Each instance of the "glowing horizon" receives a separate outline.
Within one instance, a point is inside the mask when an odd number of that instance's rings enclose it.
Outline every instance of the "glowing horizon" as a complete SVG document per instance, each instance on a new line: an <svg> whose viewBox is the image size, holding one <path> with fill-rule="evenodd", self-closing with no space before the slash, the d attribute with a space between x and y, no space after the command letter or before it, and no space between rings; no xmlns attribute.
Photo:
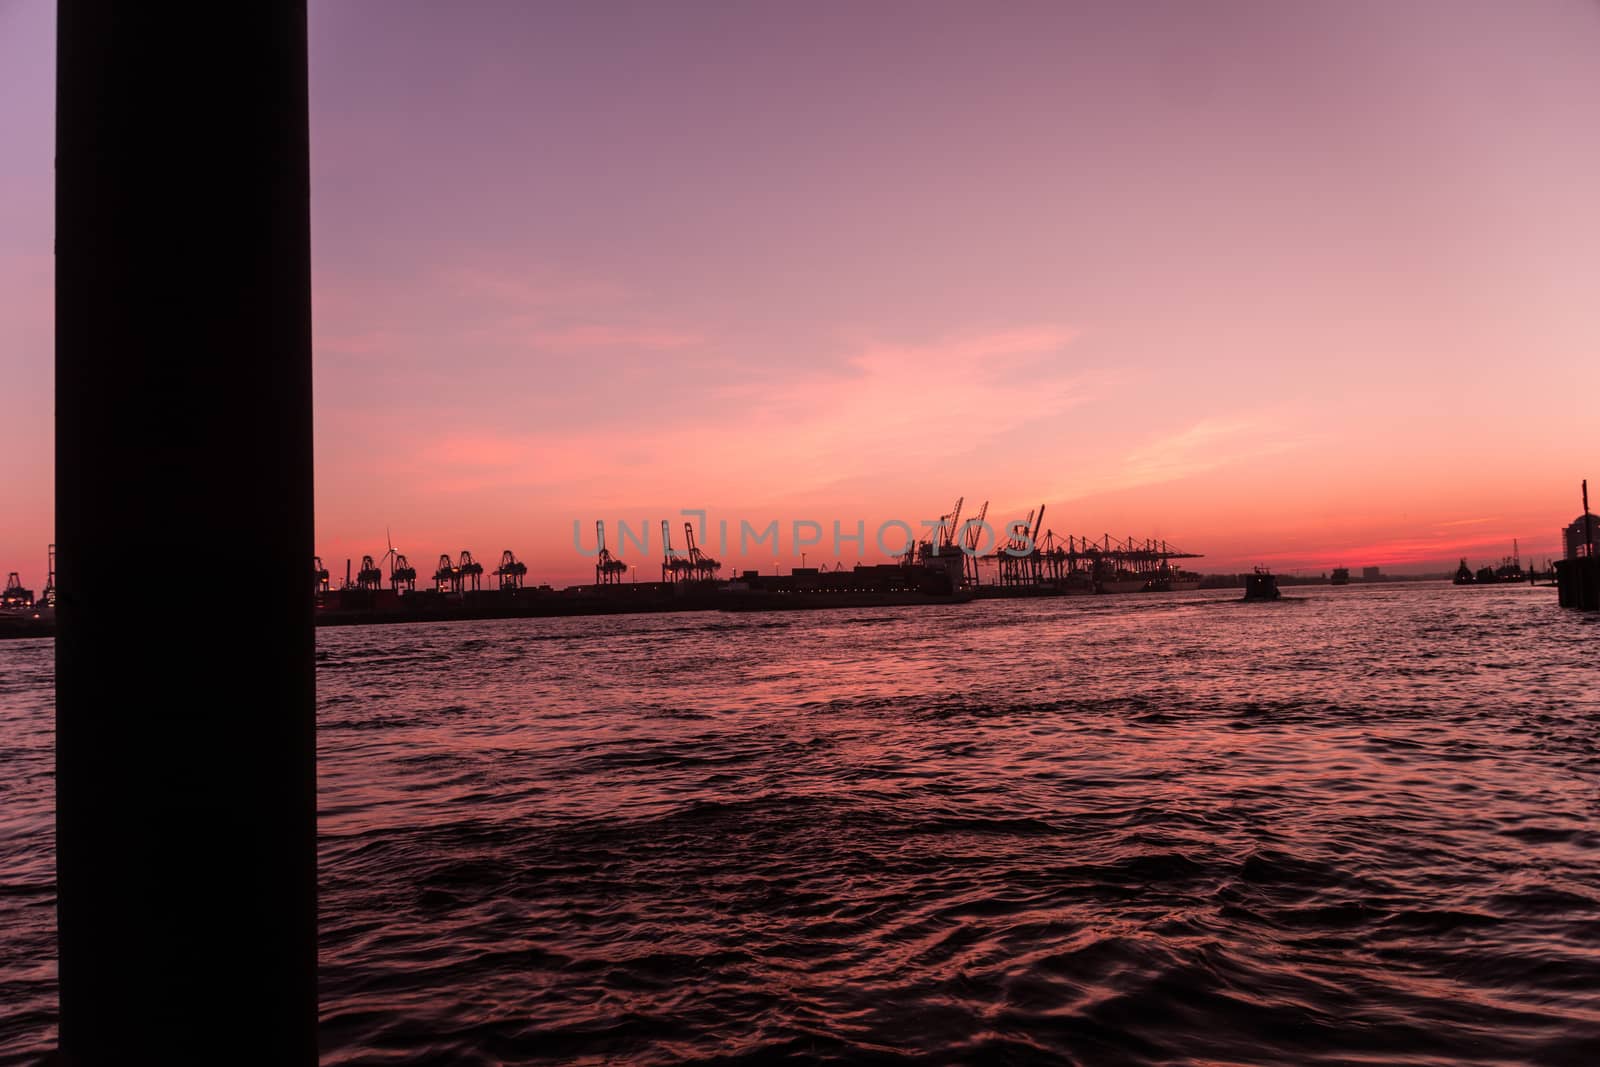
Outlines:
<svg viewBox="0 0 1600 1067"><path fill-rule="evenodd" d="M1117 5L1104 10L818 7L803 16L689 4L629 11L540 6L448 15L415 3L314 3L311 38L318 551L327 564L384 553L386 529L420 572L466 548L489 566L511 547L541 583L586 581L593 565L571 549L572 521L681 522L685 507L751 523L920 521L989 499L991 520L1019 519L1042 503L1057 534L1164 539L1203 556L1196 569L1439 571L1505 557L1554 558L1591 459L1586 418L1600 389L1600 205L1590 187L1600 168L1600 7L1575 1L1518 9L1488 5ZM0 564L38 589L51 535L53 4L23 0L0 12L0 324L11 407L0 437L7 510ZM771 569L772 557L730 555L724 569ZM653 578L660 554L628 561Z"/></svg>

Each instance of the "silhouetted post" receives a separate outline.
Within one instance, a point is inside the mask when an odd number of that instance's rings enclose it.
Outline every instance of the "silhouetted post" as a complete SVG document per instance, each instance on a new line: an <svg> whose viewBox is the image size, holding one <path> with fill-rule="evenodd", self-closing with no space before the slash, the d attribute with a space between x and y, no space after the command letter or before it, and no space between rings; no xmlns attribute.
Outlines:
<svg viewBox="0 0 1600 1067"><path fill-rule="evenodd" d="M304 3L156 5L60 0L58 26L56 340L56 523L58 554L57 771L61 1044L69 1064L316 1062L314 645L312 623L312 443L306 22Z"/></svg>
<svg viewBox="0 0 1600 1067"><path fill-rule="evenodd" d="M1591 517L1587 487L1587 480L1583 478L1581 486L1583 513L1583 520L1586 538L1586 556L1594 557L1594 523Z"/></svg>

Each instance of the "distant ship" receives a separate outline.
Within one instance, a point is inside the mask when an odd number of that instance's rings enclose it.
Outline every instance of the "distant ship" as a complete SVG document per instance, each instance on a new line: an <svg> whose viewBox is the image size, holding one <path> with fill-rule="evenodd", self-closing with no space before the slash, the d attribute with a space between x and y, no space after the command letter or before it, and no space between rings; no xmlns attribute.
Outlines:
<svg viewBox="0 0 1600 1067"><path fill-rule="evenodd" d="M1514 539L1514 550L1511 556L1504 557L1498 566L1485 565L1475 571L1470 568L1465 558L1461 559L1457 570L1452 580L1454 585L1484 585L1521 583L1529 581L1529 575L1522 568L1520 562L1520 548Z"/></svg>
<svg viewBox="0 0 1600 1067"><path fill-rule="evenodd" d="M1344 567L1338 567L1333 569L1330 580L1330 585L1346 585L1350 583L1350 572L1348 568Z"/></svg>
<svg viewBox="0 0 1600 1067"><path fill-rule="evenodd" d="M1142 584L1142 591L1151 592L1164 592L1191 591L1199 588L1200 578L1195 574L1171 568L1164 560L1156 573Z"/></svg>
<svg viewBox="0 0 1600 1067"><path fill-rule="evenodd" d="M1277 600L1281 597L1276 578L1266 567L1256 567L1253 573L1246 575L1245 590L1243 600L1248 601Z"/></svg>
<svg viewBox="0 0 1600 1067"><path fill-rule="evenodd" d="M21 637L50 636L54 633L55 611L53 556L54 549L52 545L51 574L43 599L36 601L32 590L23 587L17 572L11 572L0 595L0 637Z"/></svg>

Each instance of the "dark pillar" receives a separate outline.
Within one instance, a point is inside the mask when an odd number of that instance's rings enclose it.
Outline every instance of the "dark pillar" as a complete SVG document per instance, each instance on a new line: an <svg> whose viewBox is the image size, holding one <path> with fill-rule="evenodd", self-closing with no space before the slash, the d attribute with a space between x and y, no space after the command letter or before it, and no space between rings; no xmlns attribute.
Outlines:
<svg viewBox="0 0 1600 1067"><path fill-rule="evenodd" d="M61 1048L69 1064L316 1062L314 642L309 564L312 553L312 443L306 20L303 2L152 5L101 0L59 0L56 203L56 524L58 551L57 769Z"/></svg>

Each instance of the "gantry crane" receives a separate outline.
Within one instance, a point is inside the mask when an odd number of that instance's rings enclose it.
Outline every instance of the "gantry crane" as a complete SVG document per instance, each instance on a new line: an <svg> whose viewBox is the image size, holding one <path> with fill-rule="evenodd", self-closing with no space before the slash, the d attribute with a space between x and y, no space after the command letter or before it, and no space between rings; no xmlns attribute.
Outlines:
<svg viewBox="0 0 1600 1067"><path fill-rule="evenodd" d="M976 518L966 530L963 537L965 556L963 564L964 577L968 584L977 585L979 581L978 560L978 546L984 527L989 502L985 500Z"/></svg>
<svg viewBox="0 0 1600 1067"><path fill-rule="evenodd" d="M527 571L526 565L517 560L510 548L503 551L499 567L492 573L499 578L500 589L504 590L521 588Z"/></svg>
<svg viewBox="0 0 1600 1067"><path fill-rule="evenodd" d="M941 518L941 530L940 535L941 553L954 549L964 498L959 496L950 514Z"/></svg>
<svg viewBox="0 0 1600 1067"><path fill-rule="evenodd" d="M459 559L458 569L463 590L470 581L471 589L476 592L479 588L480 578L483 572L482 565L474 560L470 552L462 549Z"/></svg>
<svg viewBox="0 0 1600 1067"><path fill-rule="evenodd" d="M596 562L596 585L618 584L627 570L627 564L622 560L613 556L605 544L603 520L596 520L598 551Z"/></svg>
<svg viewBox="0 0 1600 1067"><path fill-rule="evenodd" d="M356 587L363 590L376 590L380 588L383 580L383 574L371 555L364 555L356 579Z"/></svg>
<svg viewBox="0 0 1600 1067"><path fill-rule="evenodd" d="M408 593L414 591L417 574L416 569L409 564L406 555L395 553L392 558L390 577L391 588L397 593L403 585Z"/></svg>
<svg viewBox="0 0 1600 1067"><path fill-rule="evenodd" d="M0 594L0 602L9 607L32 607L35 601L33 591L22 586L19 572L9 572L4 590Z"/></svg>
<svg viewBox="0 0 1600 1067"><path fill-rule="evenodd" d="M415 589L416 570L409 565L404 555L396 552L393 546L391 532L386 529L386 552L378 561L378 570L387 565L389 569L389 582L392 590L397 593L403 584L409 593ZM377 581L373 587L377 588L381 580L381 572Z"/></svg>
<svg viewBox="0 0 1600 1067"><path fill-rule="evenodd" d="M1016 522L1007 527L1012 535L1002 550L996 552L999 582L1006 585L1036 583L1041 579L1039 532L1042 525L1045 505L1030 511L1026 520L1021 525L1021 536L1016 536Z"/></svg>
<svg viewBox="0 0 1600 1067"><path fill-rule="evenodd" d="M435 588L437 592L461 592L462 587L460 571L448 554L441 554L436 572L434 576Z"/></svg>
<svg viewBox="0 0 1600 1067"><path fill-rule="evenodd" d="M330 572L324 565L320 556L313 556L313 587L315 593L325 593L329 592Z"/></svg>
<svg viewBox="0 0 1600 1067"><path fill-rule="evenodd" d="M686 535L689 569L694 578L698 580L713 580L721 568L721 562L705 555L696 544L692 522L685 522L684 526Z"/></svg>
<svg viewBox="0 0 1600 1067"><path fill-rule="evenodd" d="M670 540L670 522L662 519L662 533L664 554L662 564L661 579L663 583L669 582L686 581L692 576L693 566L689 558L672 547Z"/></svg>

